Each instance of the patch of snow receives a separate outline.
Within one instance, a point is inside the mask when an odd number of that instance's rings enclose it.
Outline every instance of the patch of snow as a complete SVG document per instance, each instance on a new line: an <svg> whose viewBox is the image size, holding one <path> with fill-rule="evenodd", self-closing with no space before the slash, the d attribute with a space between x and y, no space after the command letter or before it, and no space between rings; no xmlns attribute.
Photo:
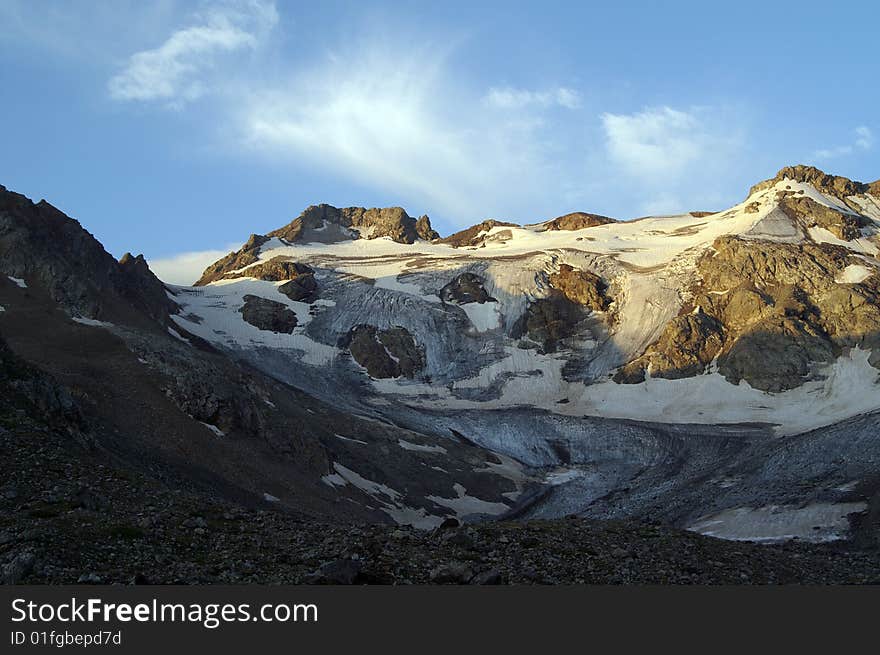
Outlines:
<svg viewBox="0 0 880 655"><path fill-rule="evenodd" d="M7 311L4 309L6 308L1 305L0 306L0 313Z"/></svg>
<svg viewBox="0 0 880 655"><path fill-rule="evenodd" d="M290 350L302 352L302 362L314 366L322 366L332 361L340 351L335 347L317 342L306 335L304 329L312 319L309 304L291 300L277 290L279 283L248 278L236 278L231 280L221 280L201 288L175 287L181 291L176 301L185 308L186 313L172 315L172 320L186 330L212 343L231 348L247 348L264 347L281 350ZM243 297L249 294L280 302L296 313L298 325L290 335L262 330L244 321L238 310L244 303ZM201 322L186 320L189 313L202 318Z"/></svg>
<svg viewBox="0 0 880 655"><path fill-rule="evenodd" d="M224 437L225 433L220 429L216 426L208 423L199 421L201 424L217 436L220 437Z"/></svg>
<svg viewBox="0 0 880 655"><path fill-rule="evenodd" d="M394 502L399 499L401 494L395 490L385 485L365 478L354 471L336 462L333 467L339 475L343 477L346 481L367 494L372 496L383 495Z"/></svg>
<svg viewBox="0 0 880 655"><path fill-rule="evenodd" d="M428 453L446 454L447 450L441 446L431 445L422 445L406 441L402 439L398 439L398 445L405 450Z"/></svg>
<svg viewBox="0 0 880 655"><path fill-rule="evenodd" d="M433 495L426 498L438 505L445 507L454 511L459 518L470 515L479 514L498 515L507 512L510 508L507 504L498 502L492 502L468 495L465 487L460 484L456 483L453 487L457 497L449 498L445 498Z"/></svg>
<svg viewBox="0 0 880 655"><path fill-rule="evenodd" d="M115 327L113 323L82 317L72 317L72 320L77 323L80 324L93 327L99 327L108 328Z"/></svg>
<svg viewBox="0 0 880 655"><path fill-rule="evenodd" d="M731 508L710 516L703 517L687 528L691 531L728 540L772 543L795 539L819 543L844 539L849 528L848 515L864 511L868 505L863 502L850 503L816 503L802 507L790 505L771 505L755 508L747 507Z"/></svg>
<svg viewBox="0 0 880 655"><path fill-rule="evenodd" d="M347 480L337 473L329 474L321 477L322 482L332 487L337 487L335 486L343 487L348 484Z"/></svg>
<svg viewBox="0 0 880 655"><path fill-rule="evenodd" d="M170 326L166 329L170 335L181 341L185 343L190 344L190 340L184 337L171 327Z"/></svg>
<svg viewBox="0 0 880 655"><path fill-rule="evenodd" d="M573 480L584 476L584 472L578 469L562 467L561 468L555 469L547 473L544 481L551 486L557 486L565 484Z"/></svg>
<svg viewBox="0 0 880 655"><path fill-rule="evenodd" d="M337 462L333 464L336 474L322 476L322 482L331 486L343 486L350 484L377 500L382 505L379 509L387 514L399 525L409 525L422 529L431 529L437 527L444 518L428 514L423 508L411 508L399 502L402 494L387 486L367 479Z"/></svg>
<svg viewBox="0 0 880 655"><path fill-rule="evenodd" d="M7 276L9 280L16 284L18 287L23 288L27 288L28 286L24 279L11 276Z"/></svg>
<svg viewBox="0 0 880 655"><path fill-rule="evenodd" d="M352 442L364 445L369 445L368 442L359 439L348 437L338 434L334 434L335 437L341 440L345 441Z"/></svg>
<svg viewBox="0 0 880 655"><path fill-rule="evenodd" d="M281 500L277 497L268 493L264 493L263 498L266 502L270 502L275 503L280 501Z"/></svg>
<svg viewBox="0 0 880 655"><path fill-rule="evenodd" d="M558 414L574 416L596 416L676 424L687 423L717 424L758 423L771 424L778 435L790 435L829 425L854 416L880 410L879 371L867 362L871 352L855 347L822 370L822 377L782 393L768 393L753 388L744 381L737 385L730 384L718 371L683 379L649 378L638 384L618 384L610 380L590 385L564 381L561 372L565 359L525 350L511 356L524 359L515 367L522 372L530 365L540 373L534 376L520 375L506 381L500 398L478 401L455 397L449 389L425 384L399 385L391 380L372 380L373 387L384 394L395 395L409 406L459 410L498 409L514 406L533 406ZM467 387L486 388L501 371L514 369L509 358L483 369L478 376L454 383L453 388ZM570 398L570 403L560 405L556 401L561 397Z"/></svg>
<svg viewBox="0 0 880 655"><path fill-rule="evenodd" d="M498 302L486 302L484 303L468 303L460 306L474 327L479 332L484 332L498 328L501 323L501 316Z"/></svg>
<svg viewBox="0 0 880 655"><path fill-rule="evenodd" d="M814 226L807 229L811 238L817 243L825 243L839 246L858 253L874 256L878 256L878 248L870 239L864 238L858 238L850 241L842 240L826 229L821 227Z"/></svg>
<svg viewBox="0 0 880 655"><path fill-rule="evenodd" d="M875 272L865 266L857 264L850 264L835 277L835 282L840 283L856 284L862 282Z"/></svg>

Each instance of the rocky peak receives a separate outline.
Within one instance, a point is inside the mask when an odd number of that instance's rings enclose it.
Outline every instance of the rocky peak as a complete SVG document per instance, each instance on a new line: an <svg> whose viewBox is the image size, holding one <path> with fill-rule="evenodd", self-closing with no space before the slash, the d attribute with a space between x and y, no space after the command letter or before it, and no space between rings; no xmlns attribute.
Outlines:
<svg viewBox="0 0 880 655"><path fill-rule="evenodd" d="M152 318L163 324L167 323L169 314L176 313L179 309L176 303L169 299L165 285L160 281L150 269L146 260L142 254L135 256L127 252L120 259L118 264L121 275L119 286L120 293L131 302L142 308Z"/></svg>
<svg viewBox="0 0 880 655"><path fill-rule="evenodd" d="M134 257L127 253L119 262L106 252L101 244L75 220L44 200L34 203L23 195L7 191L4 186L0 192L0 272L38 284L57 302L72 314L114 322L141 322L145 316L164 325L170 312L176 311L176 304L168 300L164 286L153 274L142 256Z"/></svg>
<svg viewBox="0 0 880 655"><path fill-rule="evenodd" d="M288 225L269 233L269 237L277 237L289 242L308 242L312 241L328 243L350 239L388 237L399 243L412 244L418 239L431 240L440 237L432 228L428 217L424 215L417 220L409 216L402 207L377 208L349 207L340 209L326 204L320 204L309 207Z"/></svg>
<svg viewBox="0 0 880 655"><path fill-rule="evenodd" d="M796 165L781 168L774 177L759 183L750 189L749 195L765 190L785 179L810 184L820 191L829 195L840 198L866 193L872 186L878 188L879 181L869 185L840 176L835 176L828 174L813 166L803 165Z"/></svg>

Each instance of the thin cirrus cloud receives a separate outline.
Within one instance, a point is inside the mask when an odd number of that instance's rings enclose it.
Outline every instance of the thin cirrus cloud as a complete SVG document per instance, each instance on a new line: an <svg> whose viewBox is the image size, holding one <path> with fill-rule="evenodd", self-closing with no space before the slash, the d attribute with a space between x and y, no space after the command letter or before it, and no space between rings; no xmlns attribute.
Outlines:
<svg viewBox="0 0 880 655"><path fill-rule="evenodd" d="M108 91L115 101L162 101L173 107L179 107L205 94L216 80L212 80L211 72L220 58L239 51L256 49L264 37L278 22L278 14L274 4L260 0L248 0L219 4L195 16L195 23L174 32L157 48L137 52L130 56L123 70L109 80Z"/></svg>
<svg viewBox="0 0 880 655"><path fill-rule="evenodd" d="M637 208L644 214L664 213L687 210L699 205L723 203L727 200L722 183L730 169L740 162L745 143L743 131L722 107L697 107L682 109L662 106L648 108L629 114L602 113L601 119L605 142L605 154L614 178L636 184L630 191L639 197Z"/></svg>
<svg viewBox="0 0 880 655"><path fill-rule="evenodd" d="M874 141L873 132L866 126L859 126L853 130L853 141L849 144L833 147L834 148L816 150L813 154L813 158L819 160L827 160L852 155L858 152L866 152L873 148Z"/></svg>
<svg viewBox="0 0 880 655"><path fill-rule="evenodd" d="M515 109L532 106L547 107L557 106L568 109L578 109L581 105L581 98L578 92L565 86L545 91L537 91L507 87L492 87L483 99L486 104L500 108Z"/></svg>
<svg viewBox="0 0 880 655"><path fill-rule="evenodd" d="M229 253L239 248L240 244L230 244L224 249L213 249L201 251L186 252L166 257L150 258L148 263L151 269L162 281L172 284L189 285L200 278L203 272L208 266Z"/></svg>
<svg viewBox="0 0 880 655"><path fill-rule="evenodd" d="M523 218L547 204L548 189L558 187L558 179L566 177L562 162L570 153L557 157L564 146L543 115L550 102L535 102L540 93L519 91L517 105L483 102L484 95L471 92L449 68L448 53L439 48L398 46L401 50L375 45L383 40L373 39L360 46L330 55L320 64L270 88L248 94L251 101L239 116L240 134L250 148L276 158L292 160L386 192L390 199L416 203L417 211L440 212L459 224L488 216ZM575 101L573 91L554 95L570 105Z"/></svg>

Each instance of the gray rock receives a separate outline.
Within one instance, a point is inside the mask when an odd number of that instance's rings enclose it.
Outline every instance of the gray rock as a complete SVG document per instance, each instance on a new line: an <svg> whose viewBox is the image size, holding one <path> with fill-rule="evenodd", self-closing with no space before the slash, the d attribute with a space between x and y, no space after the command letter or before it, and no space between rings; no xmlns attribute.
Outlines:
<svg viewBox="0 0 880 655"><path fill-rule="evenodd" d="M283 303L249 294L243 297L245 303L240 310L243 319L248 323L262 330L288 334L292 333L298 322L296 314Z"/></svg>
<svg viewBox="0 0 880 655"><path fill-rule="evenodd" d="M442 564L434 568L430 573L430 582L437 584L468 584L474 576L473 570L469 564L455 561L446 564Z"/></svg>
<svg viewBox="0 0 880 655"><path fill-rule="evenodd" d="M36 558L33 552L27 551L18 553L4 568L2 576L4 584L18 584L33 570Z"/></svg>
<svg viewBox="0 0 880 655"><path fill-rule="evenodd" d="M361 561L352 559L340 559L327 562L321 565L318 570L309 575L305 580L307 584L330 585L349 585L356 584L362 576L363 564Z"/></svg>

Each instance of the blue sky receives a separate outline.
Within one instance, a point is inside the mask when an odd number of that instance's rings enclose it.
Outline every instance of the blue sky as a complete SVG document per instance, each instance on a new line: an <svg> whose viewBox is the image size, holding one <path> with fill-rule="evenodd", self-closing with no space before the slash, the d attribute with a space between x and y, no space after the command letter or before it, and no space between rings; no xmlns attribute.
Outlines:
<svg viewBox="0 0 880 655"><path fill-rule="evenodd" d="M185 282L199 267L248 237L284 225L309 204L404 206L414 217L426 212L443 234L490 217L531 223L575 209L623 218L680 211L717 209L741 201L749 186L790 163L809 163L862 181L880 178L880 93L876 33L880 10L874 2L734 2L583 2L284 2L280 0L48 2L0 0L1 184L35 199L45 198L84 224L112 253L143 252L168 279Z"/></svg>

